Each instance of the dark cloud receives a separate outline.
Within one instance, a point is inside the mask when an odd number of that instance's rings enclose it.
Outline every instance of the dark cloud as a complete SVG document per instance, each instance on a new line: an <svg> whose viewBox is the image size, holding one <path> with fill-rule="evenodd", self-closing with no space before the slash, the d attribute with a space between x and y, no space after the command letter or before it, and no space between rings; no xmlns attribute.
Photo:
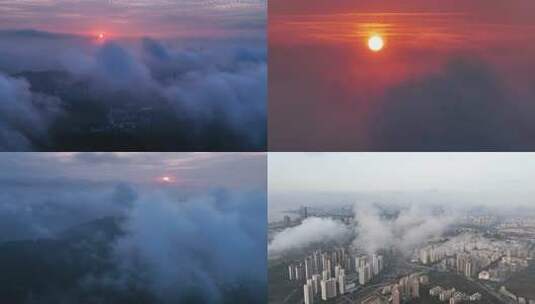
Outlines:
<svg viewBox="0 0 535 304"><path fill-rule="evenodd" d="M21 78L15 78L5 75L0 72L0 151L19 150L29 150L33 149L36 143L46 142L46 131L54 118L59 114L59 99L39 94L35 94L30 91L30 87L27 81Z"/></svg>
<svg viewBox="0 0 535 304"><path fill-rule="evenodd" d="M265 164L260 170L250 159L255 155L218 153L208 154L172 154L160 153L107 155L98 153L85 154L9 153L3 155L1 167L14 173L0 172L0 272L19 279L23 283L3 282L0 287L0 302L18 303L30 298L39 303L131 303L135 300L139 303L263 303L267 297L266 266L266 202ZM134 175L145 176L163 168L174 169L204 176L205 188L184 187L156 182L139 183ZM255 182L254 190L218 186L217 179L226 179L242 170L241 185L255 178L265 182ZM125 181L113 179L121 174L125 176ZM47 276L40 276L41 271L45 271ZM109 173L119 171L115 176Z"/></svg>
<svg viewBox="0 0 535 304"><path fill-rule="evenodd" d="M103 164L116 163L114 164L128 162L131 160L125 157L121 157L118 155L113 153L99 152L89 152L87 153L78 153L74 155L74 159L83 162L91 164Z"/></svg>
<svg viewBox="0 0 535 304"><path fill-rule="evenodd" d="M0 195L0 241L44 238L55 238L57 234L71 226L106 216L119 216L125 213L132 202L136 197L133 192L121 185L115 186L109 184L105 185L84 184L71 181L70 183L61 187L56 187L54 183L42 184L37 184L37 187L24 187L7 183L2 183L2 195Z"/></svg>
<svg viewBox="0 0 535 304"><path fill-rule="evenodd" d="M44 134L23 140L11 139L9 150L117 150L190 150L194 151L229 150L264 150L266 145L267 66L264 42L260 40L252 44L241 41L229 42L192 42L192 46L177 46L175 41L159 41L152 39L113 41L99 45L89 38L56 36L52 34L31 31L11 32L11 38L0 42L2 57L10 60L0 60L0 71L4 71L5 78L18 78L26 84L9 83L10 87L17 86L17 90L29 91L16 98L33 99L46 97L56 101L64 115L48 121L47 128L40 128ZM40 100L41 107L46 112L51 112L53 107ZM33 118L29 114L18 117L22 123ZM42 113L35 113L35 119L42 119Z"/></svg>
<svg viewBox="0 0 535 304"><path fill-rule="evenodd" d="M386 97L379 110L375 113L372 137L376 150L445 151L457 150L467 151L498 150L502 151L515 150L524 150L532 148L535 144L531 139L535 133L535 125L528 114L533 112L533 106L514 99L515 94L508 89L503 82L489 66L473 57L460 57L449 61L438 74L425 75L415 80L407 81L387 91Z"/></svg>
<svg viewBox="0 0 535 304"><path fill-rule="evenodd" d="M75 35L52 33L38 30L30 29L21 29L17 30L0 30L0 36L4 39L30 38L47 39L59 40L64 39L75 39L76 37Z"/></svg>

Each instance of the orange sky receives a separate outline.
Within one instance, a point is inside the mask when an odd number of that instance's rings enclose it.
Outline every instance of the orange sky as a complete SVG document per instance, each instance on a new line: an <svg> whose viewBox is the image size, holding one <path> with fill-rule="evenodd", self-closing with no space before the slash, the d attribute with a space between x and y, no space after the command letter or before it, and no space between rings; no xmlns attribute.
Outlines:
<svg viewBox="0 0 535 304"><path fill-rule="evenodd" d="M291 0L270 0L268 30L269 34L270 142L273 147L285 149L304 146L314 150L349 149L366 147L371 139L369 130L379 118L370 114L385 107L384 95L393 95L398 86L407 87L443 73L446 66L458 57L481 64L491 77L508 88L507 93L526 96L506 97L515 100L528 100L533 92L535 63L532 58L535 53L535 0L415 0L405 1L383 0ZM368 50L367 39L371 34L380 34L386 41L384 49L376 53ZM292 121L296 116L300 116L299 123Z"/></svg>

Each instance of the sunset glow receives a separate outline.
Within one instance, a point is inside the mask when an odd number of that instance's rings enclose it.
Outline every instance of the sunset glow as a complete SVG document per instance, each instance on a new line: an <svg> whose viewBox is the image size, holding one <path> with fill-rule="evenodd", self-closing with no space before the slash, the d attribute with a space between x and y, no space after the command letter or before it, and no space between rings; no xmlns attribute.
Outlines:
<svg viewBox="0 0 535 304"><path fill-rule="evenodd" d="M366 0L354 1L298 0L270 0L269 11L269 134L270 149L284 151L305 149L314 151L417 150L479 149L500 144L509 149L513 146L525 147L535 126L528 114L535 108L532 86L534 79L535 24L532 14L535 2L521 0L503 1L502 5L491 6L485 0L463 1L382 1ZM518 128L526 131L520 136L509 131L508 121L514 121ZM291 124L298 117L299 124Z"/></svg>
<svg viewBox="0 0 535 304"><path fill-rule="evenodd" d="M374 35L372 35L368 40L368 45L369 49L375 52L378 52L382 50L384 46L384 41L382 37L376 34Z"/></svg>
<svg viewBox="0 0 535 304"><path fill-rule="evenodd" d="M247 26L238 28L233 25L236 20L246 20L252 24L261 24L265 19L265 13L264 4L260 2L223 0L213 1L170 1L166 0L106 1L95 1L31 0L25 1L7 0L0 5L0 28L19 29L29 28L42 31L81 35L94 34L95 39L102 40L106 38L106 33L95 33L91 31L96 27L103 28L114 33L113 37L164 37L168 38L187 37L225 37L238 35L243 36L256 37L264 34L262 28Z"/></svg>
<svg viewBox="0 0 535 304"><path fill-rule="evenodd" d="M162 178L161 176L161 181L164 183L171 183L175 180L170 176L163 176Z"/></svg>

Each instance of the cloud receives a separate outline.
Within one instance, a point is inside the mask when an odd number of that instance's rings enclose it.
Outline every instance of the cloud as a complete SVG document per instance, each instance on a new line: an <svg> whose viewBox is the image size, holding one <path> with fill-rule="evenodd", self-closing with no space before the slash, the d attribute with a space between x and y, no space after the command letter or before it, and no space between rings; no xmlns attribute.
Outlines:
<svg viewBox="0 0 535 304"><path fill-rule="evenodd" d="M138 201L129 216L126 225L127 236L118 241L115 252L122 262L122 270L124 274L146 272L150 287L166 304L186 301L193 303L226 303L233 293L241 293L244 297L239 300L254 303L262 303L266 296L266 245L265 231L266 199L265 194L257 193L248 194L220 193L220 195L212 195L202 196L179 202L164 196L152 196Z"/></svg>
<svg viewBox="0 0 535 304"><path fill-rule="evenodd" d="M103 164L110 164L129 163L131 160L127 157L122 157L117 154L113 153L105 152L88 152L84 153L76 153L73 158L74 160L94 165Z"/></svg>
<svg viewBox="0 0 535 304"><path fill-rule="evenodd" d="M74 36L63 36L31 31L11 32L10 38L0 42L2 57L10 60L0 60L0 70L15 76L21 83L10 81L9 87L15 86L20 93L15 98L28 100L44 94L54 100L61 100L64 116L46 120L50 127L37 136L14 141L9 150L38 149L42 146L38 141L50 142L49 150L203 150L263 150L266 144L267 58L264 42L253 44L241 41L225 42L190 42L177 46L177 41L159 41L149 38L138 40L110 41L100 45L87 38ZM37 119L44 120L40 111L32 115L18 115L22 123ZM14 77L5 75L6 80Z"/></svg>
<svg viewBox="0 0 535 304"><path fill-rule="evenodd" d="M422 79L408 81L387 91L385 99L381 107L374 115L374 128L371 137L377 150L408 150L413 151L460 150L464 151L483 150L511 150L526 149L532 146L531 139L535 131L535 125L527 114L533 111L533 106L514 99L514 94L506 89L502 80L485 64L472 57L461 57L450 60L438 74L426 75Z"/></svg>
<svg viewBox="0 0 535 304"><path fill-rule="evenodd" d="M266 217L267 198L264 191L245 192L224 190L202 191L193 194L169 192L162 189L153 190L124 183L104 185L60 188L55 186L30 188L4 185L0 194L0 243L11 241L42 240L39 244L58 245L69 259L68 266L54 270L60 274L76 269L72 274L74 281L66 285L61 280L51 279L46 286L51 286L34 293L35 298L50 304L66 297L85 302L88 298L106 300L124 297L128 299L132 293L146 295L150 300L139 300L144 303L246 303L264 303L267 296ZM66 242L63 238L70 235L79 235L84 238ZM24 285L33 290L36 283L32 281ZM45 248L37 245L33 254ZM30 290L23 290L15 294L27 294ZM56 290L57 285L66 289ZM39 260L31 260L39 265Z"/></svg>
<svg viewBox="0 0 535 304"><path fill-rule="evenodd" d="M62 231L72 226L98 218L109 216L121 216L127 213L133 203L137 198L137 194L131 186L125 184L107 185L76 184L72 180L69 186L50 184L38 187L21 187L17 185L3 185L0 197L0 241L46 238L54 238Z"/></svg>
<svg viewBox="0 0 535 304"><path fill-rule="evenodd" d="M96 31L95 25L112 33L125 36L155 34L168 37L216 37L254 36L265 35L267 0L196 0L190 1L148 0L116 0L110 1L98 0L92 0L77 2L63 0L37 1L23 1L3 1L0 14L4 16L0 22L0 27L7 28L21 28L28 27L54 31L68 31L76 33L86 33ZM236 23L241 23L242 27L236 27Z"/></svg>
<svg viewBox="0 0 535 304"><path fill-rule="evenodd" d="M288 228L277 234L269 244L268 248L269 254L279 254L287 251L305 248L315 244L328 242L348 240L348 239L352 233L351 229L343 223L329 218L320 218L312 217L304 220L299 226Z"/></svg>
<svg viewBox="0 0 535 304"><path fill-rule="evenodd" d="M383 209L375 205L360 206L355 206L355 233L356 237L353 243L354 247L362 249L371 254L380 249L394 247L408 253L409 251L416 246L427 241L431 238L441 236L457 219L453 214L449 215L435 212L432 210L413 204L407 209L400 209L396 215L391 215L385 214Z"/></svg>
<svg viewBox="0 0 535 304"><path fill-rule="evenodd" d="M51 97L31 93L28 82L23 79L13 78L0 73L0 151L19 150L30 150L39 146L46 142L45 135L52 118L59 113L59 100Z"/></svg>
<svg viewBox="0 0 535 304"><path fill-rule="evenodd" d="M414 204L406 208L380 206L375 204L365 205L359 204L354 206L354 225L348 225L330 218L307 218L300 225L286 229L276 234L269 244L268 249L270 255L277 255L294 250L306 248L313 245L332 242L345 243L351 243L354 248L373 254L381 249L393 247L407 253L416 246L427 241L432 238L441 236L454 223L458 220L458 216L452 213L448 214L429 208Z"/></svg>

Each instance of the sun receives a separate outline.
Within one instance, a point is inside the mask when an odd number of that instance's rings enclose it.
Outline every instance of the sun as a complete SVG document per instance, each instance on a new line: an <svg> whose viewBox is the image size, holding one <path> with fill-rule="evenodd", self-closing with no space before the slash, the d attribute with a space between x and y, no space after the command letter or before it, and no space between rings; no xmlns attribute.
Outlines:
<svg viewBox="0 0 535 304"><path fill-rule="evenodd" d="M158 178L159 182L165 184L171 184L175 183L176 179L172 176L166 175L167 176L162 176Z"/></svg>
<svg viewBox="0 0 535 304"><path fill-rule="evenodd" d="M382 50L384 46L384 41L382 37L379 35L375 34L371 36L370 36L368 40L368 46L370 50L374 52L378 52Z"/></svg>

